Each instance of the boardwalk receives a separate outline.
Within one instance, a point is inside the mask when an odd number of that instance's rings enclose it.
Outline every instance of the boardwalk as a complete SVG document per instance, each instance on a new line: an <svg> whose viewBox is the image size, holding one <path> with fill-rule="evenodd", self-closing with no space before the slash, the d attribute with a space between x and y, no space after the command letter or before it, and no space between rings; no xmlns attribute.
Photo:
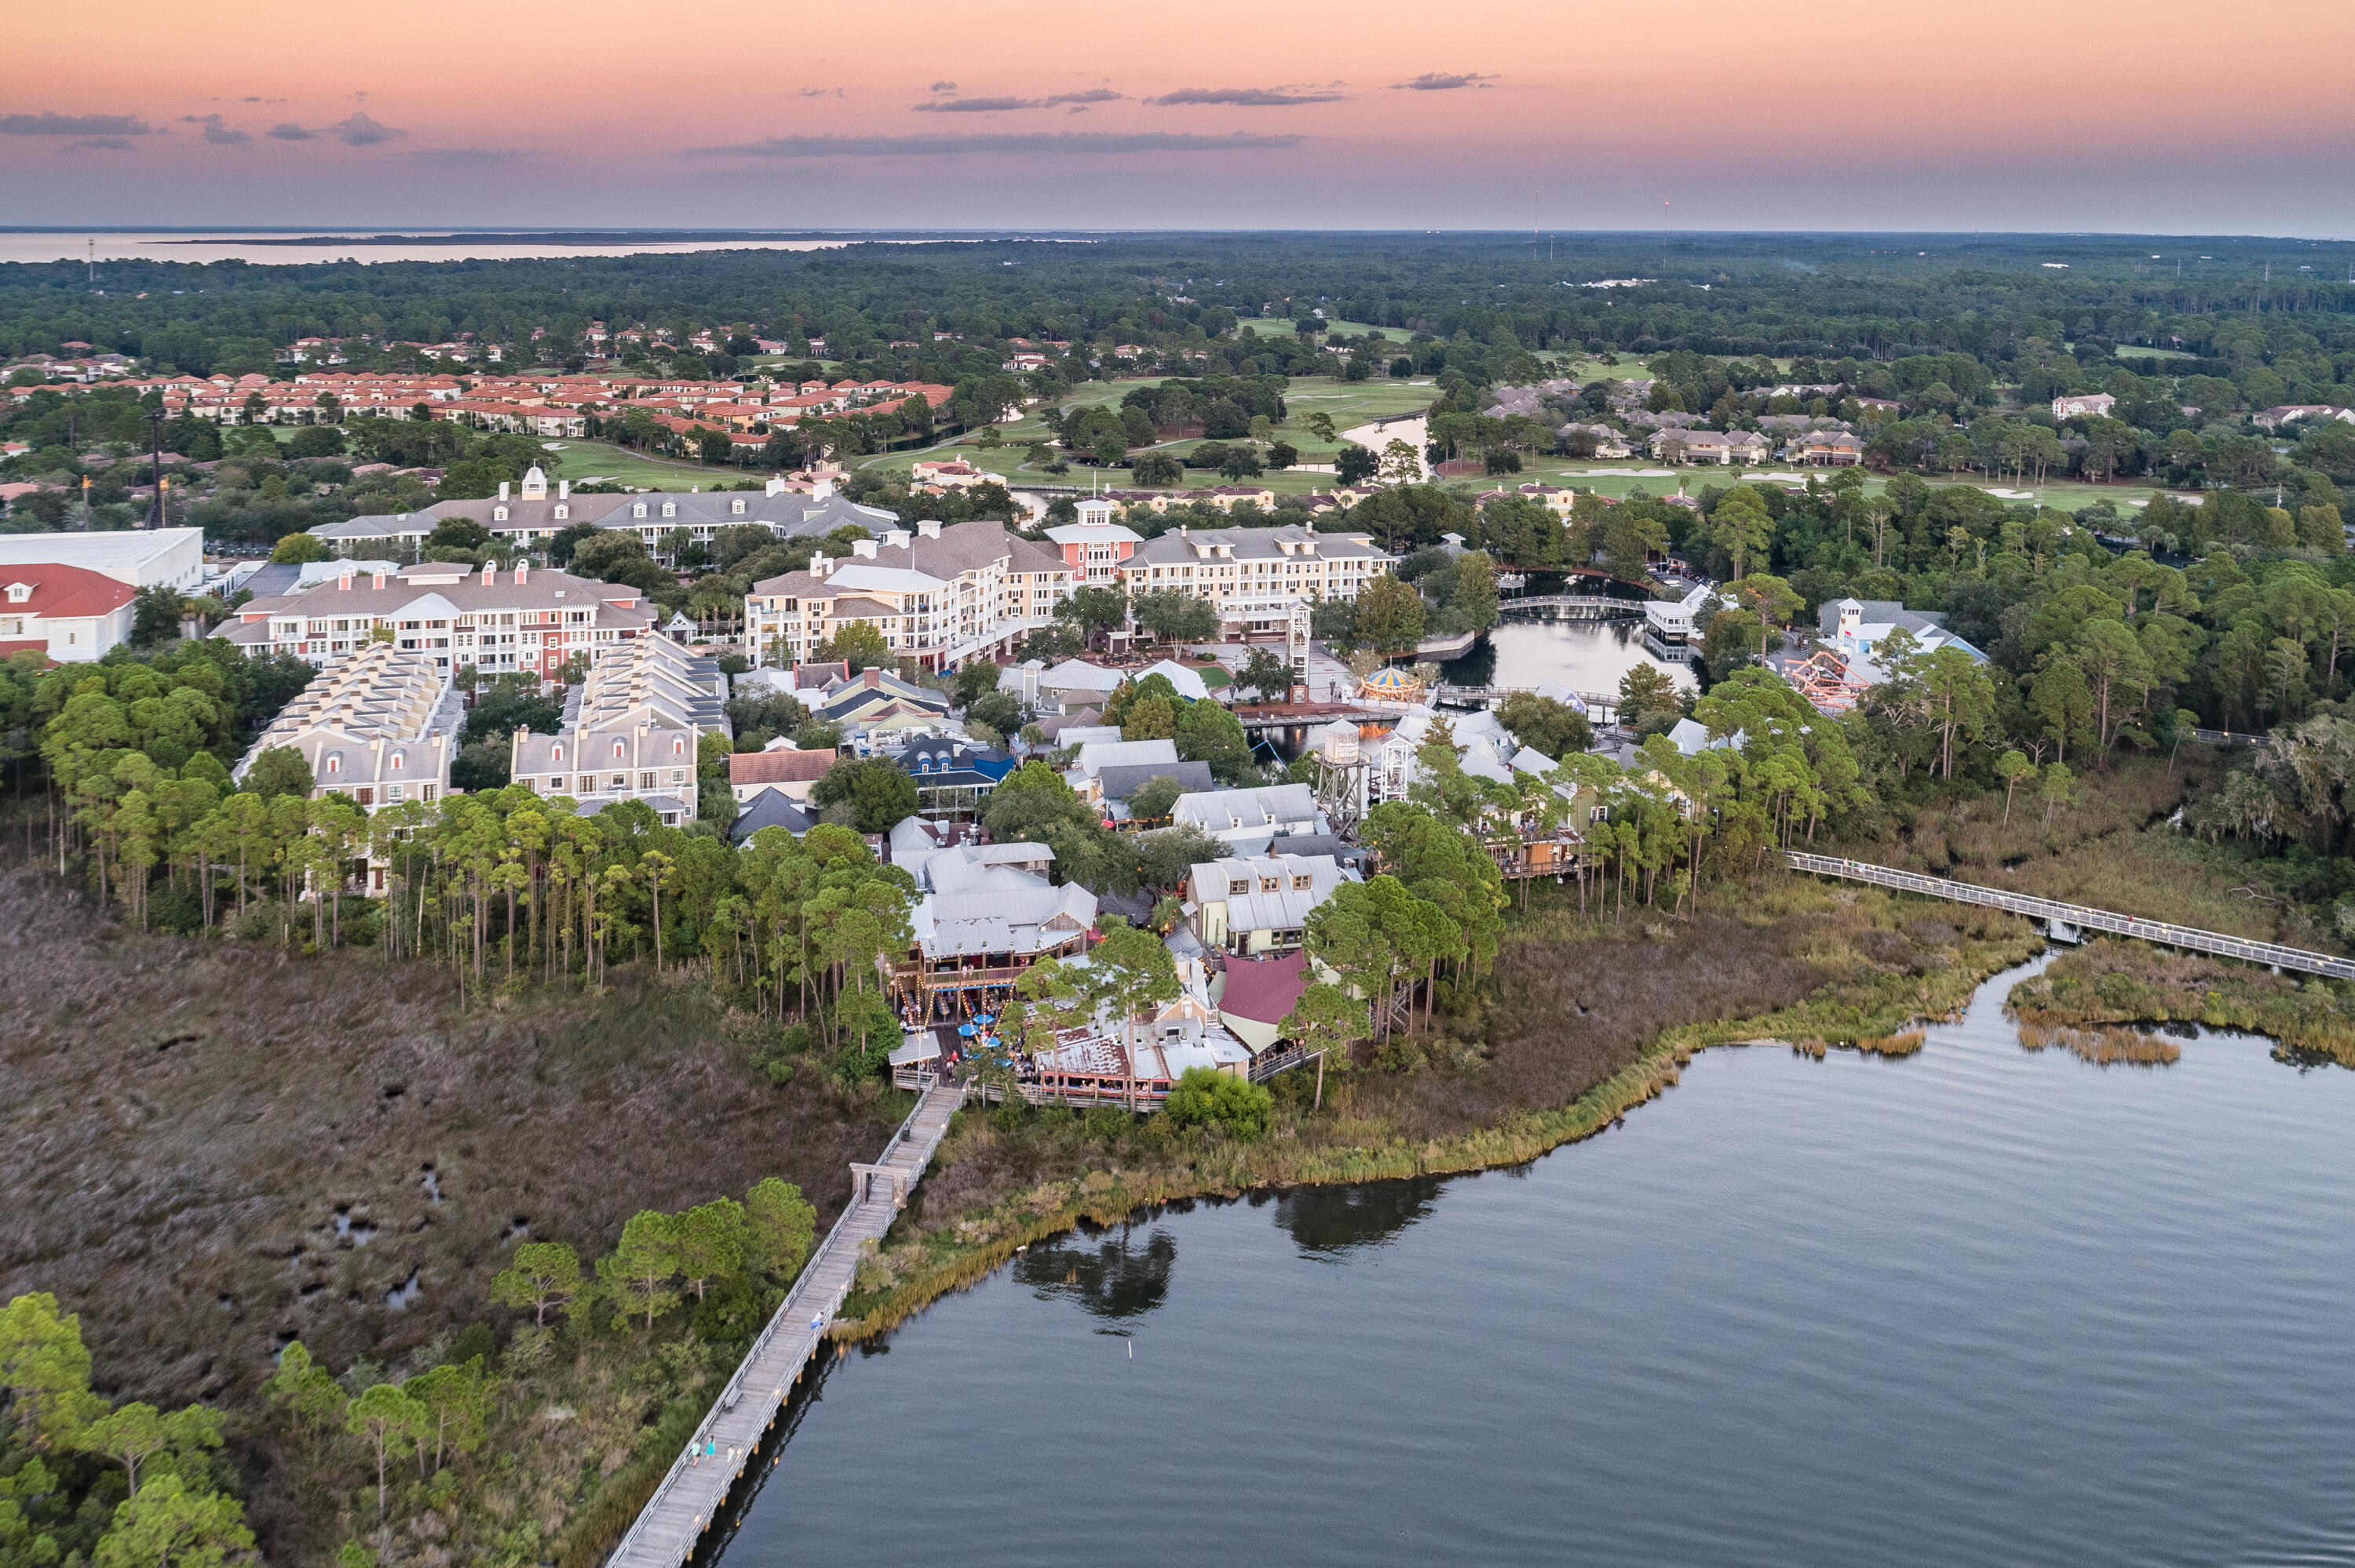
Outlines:
<svg viewBox="0 0 2355 1568"><path fill-rule="evenodd" d="M864 1242L883 1235L925 1169L964 1096L962 1087L937 1084L925 1087L918 1105L873 1165L853 1165L854 1186L849 1202L628 1532L607 1560L607 1568L675 1568L688 1558L777 1415L850 1287ZM712 1457L698 1458L708 1442L715 1447Z"/></svg>
<svg viewBox="0 0 2355 1568"><path fill-rule="evenodd" d="M1572 618L1605 618L1622 614L1639 617L1644 614L1645 601L1597 596L1561 595L1502 599L1498 604L1499 613L1541 609Z"/></svg>
<svg viewBox="0 0 2355 1568"><path fill-rule="evenodd" d="M1859 881L1944 899L1993 907L2080 931L2094 930L2291 970L2342 979L2355 979L2355 962L2315 952L2003 891L1870 863L1803 853L1789 853L1786 858L1793 870Z"/></svg>

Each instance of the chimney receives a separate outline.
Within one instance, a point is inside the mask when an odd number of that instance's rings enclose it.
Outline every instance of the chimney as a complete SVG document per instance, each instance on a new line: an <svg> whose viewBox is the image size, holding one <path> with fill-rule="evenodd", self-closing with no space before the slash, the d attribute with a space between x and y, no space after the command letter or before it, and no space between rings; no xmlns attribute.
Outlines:
<svg viewBox="0 0 2355 1568"><path fill-rule="evenodd" d="M832 479L822 479L815 482L813 488L813 501L822 503L830 499L834 493L834 484Z"/></svg>
<svg viewBox="0 0 2355 1568"><path fill-rule="evenodd" d="M786 487L785 482L782 476L773 476L765 482L764 494L773 497L783 493Z"/></svg>
<svg viewBox="0 0 2355 1568"><path fill-rule="evenodd" d="M500 482L498 495L498 499L502 503L509 501L510 482Z"/></svg>
<svg viewBox="0 0 2355 1568"><path fill-rule="evenodd" d="M569 499L570 481L559 479L558 485L558 496L559 500Z"/></svg>
<svg viewBox="0 0 2355 1568"><path fill-rule="evenodd" d="M526 583L527 564L518 558L514 572L514 583L519 587Z"/></svg>
<svg viewBox="0 0 2355 1568"><path fill-rule="evenodd" d="M927 538L936 539L941 537L943 524L938 519L922 519L917 522L916 528L919 535Z"/></svg>
<svg viewBox="0 0 2355 1568"><path fill-rule="evenodd" d="M883 543L890 546L904 550L908 548L911 535L904 529L894 528L886 531L883 536Z"/></svg>
<svg viewBox="0 0 2355 1568"><path fill-rule="evenodd" d="M877 555L877 542L870 538L853 541L852 547L854 556L860 558L874 559Z"/></svg>

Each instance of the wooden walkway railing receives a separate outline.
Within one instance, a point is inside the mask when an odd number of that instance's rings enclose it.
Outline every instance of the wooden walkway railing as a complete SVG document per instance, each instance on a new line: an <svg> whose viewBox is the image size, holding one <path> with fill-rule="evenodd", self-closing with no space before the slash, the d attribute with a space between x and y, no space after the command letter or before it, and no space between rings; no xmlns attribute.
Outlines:
<svg viewBox="0 0 2355 1568"><path fill-rule="evenodd" d="M1497 608L1500 613L1521 609L1559 609L1591 612L1599 615L1625 614L1640 617L1645 613L1645 601L1601 596L1559 595L1508 598L1499 599Z"/></svg>
<svg viewBox="0 0 2355 1568"><path fill-rule="evenodd" d="M2083 930L2094 930L2286 969L2341 979L2355 979L2355 961L2306 950L1994 889L1858 861L1795 852L1786 854L1792 870L1843 878L1953 901L1983 906Z"/></svg>
<svg viewBox="0 0 2355 1568"><path fill-rule="evenodd" d="M607 1568L675 1568L687 1560L778 1414L851 1286L864 1242L883 1235L928 1165L964 1096L962 1086L932 1082L874 1165L855 1165L852 1197L632 1526L606 1560Z"/></svg>

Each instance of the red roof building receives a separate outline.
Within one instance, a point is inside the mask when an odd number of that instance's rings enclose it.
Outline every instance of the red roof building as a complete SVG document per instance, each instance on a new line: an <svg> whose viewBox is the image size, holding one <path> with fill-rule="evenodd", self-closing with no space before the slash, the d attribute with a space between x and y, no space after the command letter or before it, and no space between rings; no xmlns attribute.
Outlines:
<svg viewBox="0 0 2355 1568"><path fill-rule="evenodd" d="M95 661L131 635L134 587L88 568L40 562L0 567L0 645L10 651L45 650L50 659L61 662Z"/></svg>

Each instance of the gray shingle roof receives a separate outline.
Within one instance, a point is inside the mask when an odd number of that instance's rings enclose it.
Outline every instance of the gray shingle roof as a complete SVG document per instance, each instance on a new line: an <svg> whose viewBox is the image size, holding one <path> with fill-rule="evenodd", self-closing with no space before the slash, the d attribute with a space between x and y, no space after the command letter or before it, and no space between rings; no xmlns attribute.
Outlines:
<svg viewBox="0 0 2355 1568"><path fill-rule="evenodd" d="M1175 779L1183 790L1195 791L1215 789L1215 779L1207 762L1187 760L1171 763L1123 764L1103 768L1096 777L1105 800L1124 801L1157 776Z"/></svg>

